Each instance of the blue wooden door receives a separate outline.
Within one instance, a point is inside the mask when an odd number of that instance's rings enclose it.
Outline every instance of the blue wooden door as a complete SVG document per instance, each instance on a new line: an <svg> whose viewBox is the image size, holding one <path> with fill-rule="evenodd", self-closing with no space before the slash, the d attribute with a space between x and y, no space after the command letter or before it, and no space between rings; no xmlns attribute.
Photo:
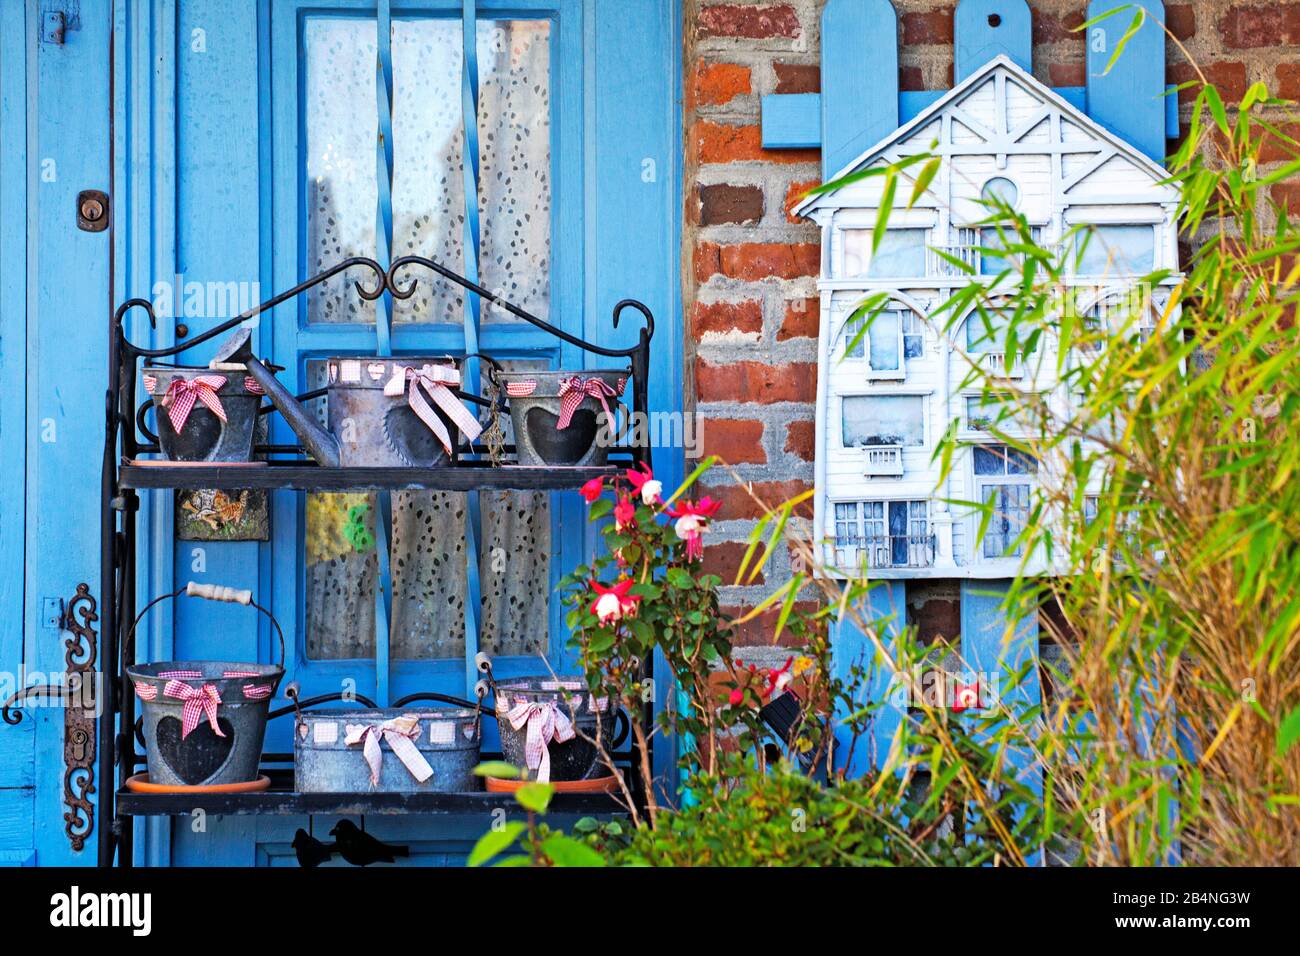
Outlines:
<svg viewBox="0 0 1300 956"><path fill-rule="evenodd" d="M61 611L83 581L98 589L98 447L102 452L111 252L111 233L78 228L79 192L111 189L109 65L111 9L109 0L59 5L32 1L0 4L0 448L0 698L9 699L20 687L65 687L67 633L61 626ZM32 694L12 707L0 727L0 864L93 865L96 849L89 804L80 803L87 786L104 786L81 771L65 784L64 743L65 713L56 692Z"/></svg>
<svg viewBox="0 0 1300 956"><path fill-rule="evenodd" d="M134 341L178 342L348 256L429 255L590 342L625 347L635 342L635 322L612 328L613 304L630 295L646 302L657 316L650 407L668 414L680 410L681 344L678 274L680 147L678 4L673 0L437 0L430 2L133 0L117 8L120 142L116 168L131 192L120 221L124 286L133 294L170 296L172 318L154 332L135 318ZM592 545L578 495L313 495L277 491L270 498L267 541L180 541L173 497L152 493L141 513L140 598L147 598L191 579L251 588L265 597L288 637L286 669L305 694L352 692L384 704L424 690L471 696L475 650L489 651L500 675L570 669L554 584ZM254 334L257 351L284 368L281 378L295 392L318 385L326 356L466 354L466 326L478 329L477 349L503 360L545 367L600 367L575 350L414 271L420 285L410 301L362 302L347 277L264 315ZM137 859L154 864L293 864L289 841L306 819L226 817L140 822ZM271 660L276 654L267 627L230 606L180 602L149 616L138 650L153 659ZM416 863L456 862L488 821L371 817L370 830L409 843ZM681 448L656 448L655 466L671 481L681 476ZM291 719L272 722L266 749L289 752ZM382 591L385 528L392 589ZM277 418L271 441L294 437Z"/></svg>

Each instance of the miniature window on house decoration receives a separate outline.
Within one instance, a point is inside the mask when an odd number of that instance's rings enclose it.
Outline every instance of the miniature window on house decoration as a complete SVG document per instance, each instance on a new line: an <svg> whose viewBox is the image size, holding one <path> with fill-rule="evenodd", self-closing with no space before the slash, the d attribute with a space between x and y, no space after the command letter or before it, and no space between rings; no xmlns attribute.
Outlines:
<svg viewBox="0 0 1300 956"><path fill-rule="evenodd" d="M891 379L904 379L906 362L922 357L924 349L924 336L921 318L911 309L904 307L886 308L872 315L862 315L849 318L843 333L845 360L866 362L866 378Z"/></svg>
<svg viewBox="0 0 1300 956"><path fill-rule="evenodd" d="M1016 540L1027 523L1033 481L1038 471L1038 463L1031 455L1005 445L975 446L972 450L972 462L979 502L991 509L992 515L982 541L982 556L988 558L1016 557L1022 555L1022 545Z"/></svg>
<svg viewBox="0 0 1300 956"><path fill-rule="evenodd" d="M934 544L929 525L929 502L924 499L903 500L872 500L857 502L841 502L834 504L836 565L843 568L864 567L869 569L928 567L933 560Z"/></svg>
<svg viewBox="0 0 1300 956"><path fill-rule="evenodd" d="M847 395L843 400L842 429L843 447L877 446L922 447L925 443L925 395L894 395Z"/></svg>
<svg viewBox="0 0 1300 956"><path fill-rule="evenodd" d="M877 279L919 278L926 274L928 228L923 227L893 227L886 229L877 248L872 252L873 231L869 229L847 229L842 232L844 247L843 277Z"/></svg>
<svg viewBox="0 0 1300 956"><path fill-rule="evenodd" d="M1144 276L1155 270L1156 228L1155 224L1092 224L1079 229L1073 236L1070 262L1075 274L1083 276Z"/></svg>

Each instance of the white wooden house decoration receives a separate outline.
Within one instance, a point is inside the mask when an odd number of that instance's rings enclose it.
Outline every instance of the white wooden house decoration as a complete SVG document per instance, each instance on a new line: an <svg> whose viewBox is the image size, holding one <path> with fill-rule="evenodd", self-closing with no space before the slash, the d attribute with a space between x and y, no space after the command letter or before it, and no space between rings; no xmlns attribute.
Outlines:
<svg viewBox="0 0 1300 956"><path fill-rule="evenodd" d="M943 157L937 175L910 209L898 202L874 256L871 242L885 178L869 177L807 199L794 210L821 226L820 315L816 425L815 528L827 567L881 579L988 579L1013 577L1024 558L1010 545L1027 513L1039 464L989 442L979 390L961 389L973 359L1019 388L1051 393L1052 402L1070 401L1056 376L1056 343L1045 338L1023 366L1007 367L1005 356L982 322L926 321L933 311L969 282L996 283L1007 264L977 251L997 244L997 234L973 225L990 217L985 199L995 195L1024 215L1039 243L1057 244L1072 227L1085 223L1091 236L1068 280L1082 314L1091 322L1106 322L1111 304L1133 291L1139 278L1162 269L1178 272L1175 219L1178 197L1159 165L1002 55L987 62L909 121L827 179L927 151ZM961 438L970 442L940 489L935 445L955 419ZM848 320L865 298L884 292L889 302L854 348L847 348L858 330ZM980 541L978 514L961 513L945 501L993 501L994 519ZM1172 277L1150 293L1153 313L1165 306ZM953 267L935 248L972 265L975 276ZM902 178L897 194L908 197L912 184Z"/></svg>

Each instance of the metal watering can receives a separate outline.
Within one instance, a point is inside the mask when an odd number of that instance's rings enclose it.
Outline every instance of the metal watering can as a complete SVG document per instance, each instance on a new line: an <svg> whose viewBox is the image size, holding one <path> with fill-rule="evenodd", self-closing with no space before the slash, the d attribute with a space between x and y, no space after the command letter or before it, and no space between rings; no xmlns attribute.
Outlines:
<svg viewBox="0 0 1300 956"><path fill-rule="evenodd" d="M432 467L448 463L454 456L460 434L472 441L481 434L482 426L456 395L461 376L456 360L450 357L374 357L354 356L327 358L326 427L276 379L274 373L251 353L251 330L243 330L223 346L220 360L244 364L249 375L265 392L312 457L323 467Z"/></svg>

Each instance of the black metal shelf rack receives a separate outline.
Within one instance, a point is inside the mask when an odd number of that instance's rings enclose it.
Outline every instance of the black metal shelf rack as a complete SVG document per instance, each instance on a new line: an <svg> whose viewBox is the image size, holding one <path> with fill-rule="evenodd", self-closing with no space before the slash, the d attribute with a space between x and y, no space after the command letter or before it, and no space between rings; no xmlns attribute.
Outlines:
<svg viewBox="0 0 1300 956"><path fill-rule="evenodd" d="M132 865L132 816L184 814L200 807L212 813L253 814L370 813L485 814L502 803L501 793L433 794L314 794L293 792L291 772L267 764L283 763L285 755L263 754L263 772L273 779L270 790L239 794L169 794L132 792L124 783L145 760L137 748L135 702L124 668L135 660L134 638L127 629L135 614L138 490L183 488L258 488L315 491L528 489L541 490L576 489L594 477L613 475L623 466L651 461L649 443L616 449L608 466L597 468L542 468L492 464L473 458L478 449L463 445L450 465L434 468L323 468L305 459L299 446L266 446L263 453L295 457L271 459L261 466L175 465L146 464L144 456L160 452L143 425L143 407L136 407L138 361L170 357L208 341L348 270L369 270L373 284L354 283L358 295L370 302L387 293L401 300L413 295L417 281L398 282L397 273L412 266L425 268L585 352L629 360L632 415L645 416L653 315L644 304L627 298L613 308L614 327L629 307L645 318L635 346L617 350L587 342L532 315L430 259L409 255L393 261L387 270L372 258L352 257L179 345L147 350L127 341L122 325L130 309L142 309L157 327L151 302L137 297L124 302L115 312L111 336L101 493L101 611L98 619L86 585L78 588L82 626L75 623L70 605L67 625L80 634L101 617L100 637L89 658L105 676L97 732L82 749L78 768L70 766L65 780L80 780L76 795L66 783L70 837L75 824L84 839L94 818L89 795L97 792L99 866ZM557 793L551 811L561 814L609 814L621 810L613 795ZM634 801L644 800L636 774L628 775ZM629 769L640 761L635 749L627 755ZM630 718L648 721L648 711Z"/></svg>

